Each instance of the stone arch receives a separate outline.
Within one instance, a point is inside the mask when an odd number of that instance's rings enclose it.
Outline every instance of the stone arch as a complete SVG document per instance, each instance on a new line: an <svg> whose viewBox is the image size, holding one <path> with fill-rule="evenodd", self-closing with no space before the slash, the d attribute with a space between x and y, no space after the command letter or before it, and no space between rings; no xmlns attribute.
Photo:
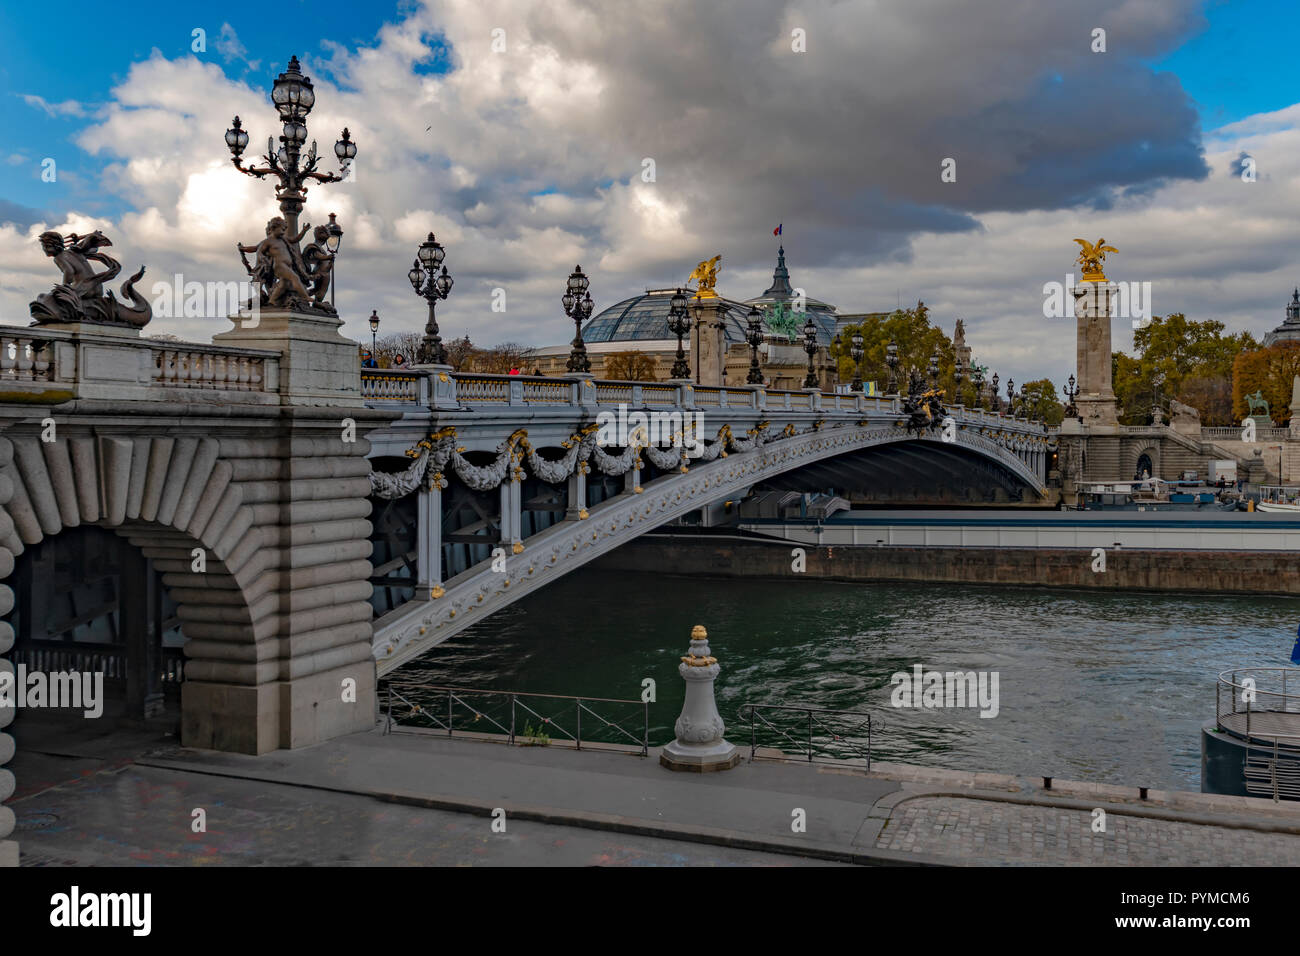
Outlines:
<svg viewBox="0 0 1300 956"><path fill-rule="evenodd" d="M1126 457L1124 474L1119 478L1127 479L1137 474L1138 463L1145 454L1152 462L1151 473L1152 478L1163 478L1160 443L1135 442L1130 445L1129 453Z"/></svg>
<svg viewBox="0 0 1300 956"><path fill-rule="evenodd" d="M0 439L0 576L12 573L15 555L66 528L90 524L115 531L153 559L177 605L186 644L186 681L182 688L182 740L186 745L258 753L315 742L325 736L371 726L374 673L369 660L370 616L368 486L363 448L342 448L329 439L179 437L156 425L120 431L68 423L58 425L58 439L44 443L35 427L19 426ZM339 673L356 681L361 706L339 708ZM193 571L194 548L203 548L207 569Z"/></svg>

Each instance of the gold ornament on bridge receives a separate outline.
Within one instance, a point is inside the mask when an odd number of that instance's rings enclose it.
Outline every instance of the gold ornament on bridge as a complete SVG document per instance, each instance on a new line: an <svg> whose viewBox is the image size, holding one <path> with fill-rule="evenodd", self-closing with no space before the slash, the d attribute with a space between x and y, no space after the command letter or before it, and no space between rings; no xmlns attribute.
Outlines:
<svg viewBox="0 0 1300 956"><path fill-rule="evenodd" d="M699 262L687 280L688 287L693 280L698 283L694 297L696 300L718 298L715 288L721 255L719 254L710 259Z"/></svg>
<svg viewBox="0 0 1300 956"><path fill-rule="evenodd" d="M1081 249L1075 262L1082 267L1082 282L1102 282L1106 281L1102 266L1108 252L1113 253L1119 252L1116 248L1105 244L1104 238L1099 238L1095 244L1084 239L1076 238L1072 240L1081 245Z"/></svg>

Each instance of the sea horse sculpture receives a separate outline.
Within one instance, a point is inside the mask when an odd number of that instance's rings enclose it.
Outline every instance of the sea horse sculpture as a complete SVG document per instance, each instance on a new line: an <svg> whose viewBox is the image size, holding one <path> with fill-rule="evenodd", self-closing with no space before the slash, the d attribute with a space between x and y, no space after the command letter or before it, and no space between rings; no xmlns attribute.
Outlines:
<svg viewBox="0 0 1300 956"><path fill-rule="evenodd" d="M122 285L121 294L128 302L119 301L112 292L102 290L102 286L117 277L121 270L121 263L98 249L113 244L101 231L97 230L83 237L73 233L65 237L56 232L45 232L38 238L43 250L62 271L63 282L31 303L30 311L35 324L83 322L141 328L152 319L152 306L133 288L146 272L143 266ZM105 272L95 272L92 261L107 265Z"/></svg>

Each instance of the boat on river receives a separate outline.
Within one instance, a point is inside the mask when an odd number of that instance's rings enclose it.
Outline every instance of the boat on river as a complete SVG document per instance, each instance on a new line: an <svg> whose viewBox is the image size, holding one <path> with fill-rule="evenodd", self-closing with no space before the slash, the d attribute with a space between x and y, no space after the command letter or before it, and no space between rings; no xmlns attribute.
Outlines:
<svg viewBox="0 0 1300 956"><path fill-rule="evenodd" d="M1236 488L1218 488L1196 481L1168 481L1158 478L1147 478L1127 481L1097 482L1083 483L1077 486L1076 510L1177 511L1218 510L1238 510Z"/></svg>
<svg viewBox="0 0 1300 956"><path fill-rule="evenodd" d="M1292 486L1262 486L1257 510L1265 512L1300 512L1300 487Z"/></svg>

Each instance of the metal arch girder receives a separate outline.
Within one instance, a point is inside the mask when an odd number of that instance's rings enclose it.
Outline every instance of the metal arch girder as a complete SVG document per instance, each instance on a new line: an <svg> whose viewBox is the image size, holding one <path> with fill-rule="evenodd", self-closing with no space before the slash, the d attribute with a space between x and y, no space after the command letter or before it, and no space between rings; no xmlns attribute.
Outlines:
<svg viewBox="0 0 1300 956"><path fill-rule="evenodd" d="M492 571L492 561L484 561L448 582L442 597L429 601L411 601L377 621L372 647L380 677L506 605L640 535L707 503L735 493L766 477L872 445L903 441L908 437L900 427L876 425L829 427L769 443L748 453L737 453L689 469L686 474L667 475L646 486L642 494L620 494L591 508L587 519L561 521L526 540L523 553L506 556L505 571Z"/></svg>

